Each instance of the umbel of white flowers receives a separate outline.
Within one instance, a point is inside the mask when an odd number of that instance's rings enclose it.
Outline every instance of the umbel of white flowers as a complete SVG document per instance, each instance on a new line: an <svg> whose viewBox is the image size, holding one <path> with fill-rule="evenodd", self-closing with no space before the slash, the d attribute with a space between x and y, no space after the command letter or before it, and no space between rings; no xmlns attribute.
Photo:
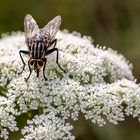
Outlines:
<svg viewBox="0 0 140 140"><path fill-rule="evenodd" d="M109 122L115 125L120 121L124 120L126 115L127 116L137 117L140 122L140 86L135 83L132 73L132 66L124 57L113 50L98 46L94 46L90 37L82 37L77 33L70 33L62 31L58 31L56 38L59 40L56 46L59 50L59 62L67 72L66 74L61 71L56 63L56 53L47 56L46 75L48 80L44 82L42 72L39 78L37 78L35 72L33 72L27 83L24 78L28 78L29 70L27 65L22 75L18 75L22 67L22 63L18 53L20 49L25 50L26 46L24 37L22 33L14 33L10 35L4 35L0 41L0 90L1 94L0 99L0 137L6 140L9 136L9 133L21 130L22 140L30 140L34 139L38 140L42 140L68 139L72 140L76 138L70 132L74 127L68 123L68 117L76 121L82 112L87 120L88 119L95 124L102 126ZM17 122L16 123L18 117L30 113L30 116L25 127L19 130ZM26 63L29 58L28 56L24 56Z"/></svg>

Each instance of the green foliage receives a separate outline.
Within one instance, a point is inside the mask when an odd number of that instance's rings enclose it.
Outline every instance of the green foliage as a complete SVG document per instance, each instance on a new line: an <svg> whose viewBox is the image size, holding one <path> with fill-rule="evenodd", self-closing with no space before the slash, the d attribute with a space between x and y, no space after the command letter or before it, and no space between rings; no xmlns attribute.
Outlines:
<svg viewBox="0 0 140 140"><path fill-rule="evenodd" d="M6 87L0 86L0 96L8 97L6 96L7 88Z"/></svg>

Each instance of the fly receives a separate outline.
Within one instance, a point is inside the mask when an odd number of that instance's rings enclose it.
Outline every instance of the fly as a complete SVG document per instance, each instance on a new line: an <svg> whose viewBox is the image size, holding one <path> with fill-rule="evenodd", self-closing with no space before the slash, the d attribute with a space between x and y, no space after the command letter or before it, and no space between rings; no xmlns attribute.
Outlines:
<svg viewBox="0 0 140 140"><path fill-rule="evenodd" d="M50 21L44 28L40 29L39 28L36 22L31 15L27 14L24 19L24 29L26 45L28 46L28 50L20 50L19 53L21 59L23 64L23 66L22 71L18 74L20 74L24 71L25 67L25 62L22 56L22 54L30 55L29 56L28 65L30 73L26 79L26 81L29 79L32 72L31 65L37 74L37 77L39 77L39 72L42 67L43 69L43 76L46 81L47 79L45 75L46 62L47 62L46 56L56 51L57 55L56 56L56 62L59 67L64 73L66 72L60 65L58 61L59 57L59 52L57 48L55 47L57 42L57 40L55 37L55 36L59 29L61 22L61 17L59 16L57 16ZM54 46L51 48L49 47Z"/></svg>

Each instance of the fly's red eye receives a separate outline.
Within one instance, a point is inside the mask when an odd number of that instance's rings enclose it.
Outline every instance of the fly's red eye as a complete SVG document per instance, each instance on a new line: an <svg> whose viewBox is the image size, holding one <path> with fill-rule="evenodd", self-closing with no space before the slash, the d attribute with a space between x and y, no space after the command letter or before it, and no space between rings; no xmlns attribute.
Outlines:
<svg viewBox="0 0 140 140"><path fill-rule="evenodd" d="M34 60L32 59L29 61L30 65L33 65L34 64Z"/></svg>
<svg viewBox="0 0 140 140"><path fill-rule="evenodd" d="M41 68L43 66L44 62L43 60L38 60L38 64Z"/></svg>

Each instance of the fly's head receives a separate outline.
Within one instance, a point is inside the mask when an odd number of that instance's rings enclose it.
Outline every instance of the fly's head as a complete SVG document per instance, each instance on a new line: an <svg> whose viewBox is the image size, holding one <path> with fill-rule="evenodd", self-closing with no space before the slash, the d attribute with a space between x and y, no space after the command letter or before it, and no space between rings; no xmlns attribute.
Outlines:
<svg viewBox="0 0 140 140"><path fill-rule="evenodd" d="M45 59L35 59L31 58L30 60L29 58L29 63L31 67L34 67L32 68L36 71L40 71L40 69L44 66L45 62Z"/></svg>

